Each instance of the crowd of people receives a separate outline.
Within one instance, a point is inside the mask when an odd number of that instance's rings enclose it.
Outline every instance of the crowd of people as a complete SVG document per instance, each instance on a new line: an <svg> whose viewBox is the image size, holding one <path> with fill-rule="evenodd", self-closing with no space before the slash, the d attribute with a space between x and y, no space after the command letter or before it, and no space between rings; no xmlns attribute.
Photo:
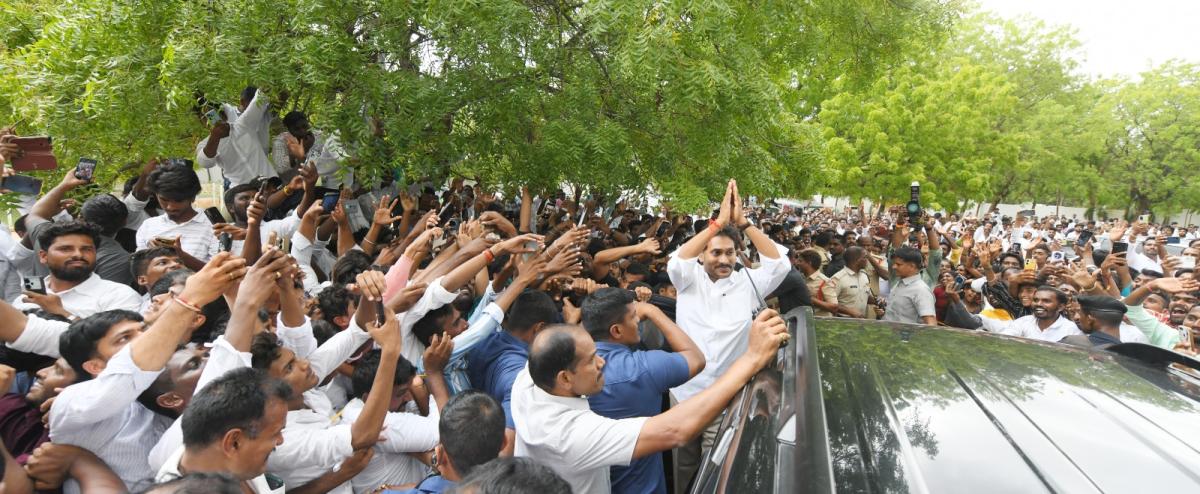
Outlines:
<svg viewBox="0 0 1200 494"><path fill-rule="evenodd" d="M332 135L313 130L303 112L287 113L274 140L275 117L261 91L247 87L238 105L206 105L197 112L212 131L197 147L194 163L220 169L225 179L222 208L198 210L201 182L191 159L152 159L118 191L94 191L89 179L69 171L0 237L0 386L9 391L0 400L4 492L403 492L682 493L714 439L717 419L729 401L790 339L782 314L810 306L816 315L947 326L1087 346L1136 341L1193 354L1192 332L1200 328L1193 266L1200 250L1190 246L1172 257L1167 245L1200 243L1196 227L1054 218L914 214L748 204L732 179L712 214L687 214L581 191L530 191L503 197L476 180L363 181L337 166L349 154ZM0 136L0 161L17 160L21 151ZM672 450L670 473L662 454Z"/></svg>

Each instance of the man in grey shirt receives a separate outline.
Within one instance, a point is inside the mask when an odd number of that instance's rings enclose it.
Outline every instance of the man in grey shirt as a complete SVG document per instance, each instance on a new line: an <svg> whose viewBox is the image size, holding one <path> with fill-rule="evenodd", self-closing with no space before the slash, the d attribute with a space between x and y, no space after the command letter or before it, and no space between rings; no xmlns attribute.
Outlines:
<svg viewBox="0 0 1200 494"><path fill-rule="evenodd" d="M886 310L883 320L916 324L936 325L935 299L933 293L920 276L923 257L919 251L910 247L900 247L893 252L891 261L893 271L900 280L891 287Z"/></svg>
<svg viewBox="0 0 1200 494"><path fill-rule="evenodd" d="M100 194L86 200L81 209L82 219L100 228L100 242L97 246L95 273L103 279L123 284L129 286L133 286L133 276L130 266L130 252L126 251L115 239L115 235L125 225L128 209L121 200L110 194Z"/></svg>

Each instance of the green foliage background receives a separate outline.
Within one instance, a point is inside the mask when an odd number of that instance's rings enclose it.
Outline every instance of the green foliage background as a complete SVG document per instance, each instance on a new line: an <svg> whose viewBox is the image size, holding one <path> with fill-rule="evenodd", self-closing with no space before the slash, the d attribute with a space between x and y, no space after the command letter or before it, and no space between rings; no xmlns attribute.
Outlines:
<svg viewBox="0 0 1200 494"><path fill-rule="evenodd" d="M135 173L124 165L156 156L191 156L207 129L192 109L198 95L232 103L246 84L264 88L279 112L304 109L318 128L337 132L354 156L346 164L368 177L401 172L405 179L476 175L511 192L519 183L547 189L566 182L602 191L654 189L680 209L699 210L720 195L725 177L735 176L745 194L800 197L820 192L893 203L906 200L908 181L920 180L933 205L954 210L978 202L1030 200L1163 213L1184 209L1200 197L1188 178L1195 172L1199 121L1196 66L1173 61L1134 80L1092 80L1077 74L1078 44L1070 30L1025 19L1005 20L978 13L957 0L665 1L451 0L164 0L140 2L108 0L0 1L0 122L17 122L21 134L52 134L60 161L71 164L80 156L100 157L102 186Z"/></svg>

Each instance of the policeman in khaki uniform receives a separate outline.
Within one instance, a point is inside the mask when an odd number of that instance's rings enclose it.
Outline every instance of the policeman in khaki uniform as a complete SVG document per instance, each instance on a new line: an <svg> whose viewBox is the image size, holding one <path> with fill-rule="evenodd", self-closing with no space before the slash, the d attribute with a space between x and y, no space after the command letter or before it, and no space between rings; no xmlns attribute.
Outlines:
<svg viewBox="0 0 1200 494"><path fill-rule="evenodd" d="M869 301L871 294L870 278L864 270L867 264L867 253L862 247L849 247L843 255L847 266L835 274L831 279L836 288L837 308L837 315L858 318L869 318Z"/></svg>

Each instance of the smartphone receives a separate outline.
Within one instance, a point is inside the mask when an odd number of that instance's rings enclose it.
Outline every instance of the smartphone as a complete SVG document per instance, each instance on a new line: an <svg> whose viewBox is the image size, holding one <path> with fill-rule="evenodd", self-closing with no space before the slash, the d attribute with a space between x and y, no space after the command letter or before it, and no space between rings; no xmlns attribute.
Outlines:
<svg viewBox="0 0 1200 494"><path fill-rule="evenodd" d="M339 200L340 196L340 192L329 192L323 197L322 202L322 207L325 213L328 214L333 212Z"/></svg>
<svg viewBox="0 0 1200 494"><path fill-rule="evenodd" d="M214 125L221 121L222 117L220 111L216 108L209 110L206 114L206 118L210 126Z"/></svg>
<svg viewBox="0 0 1200 494"><path fill-rule="evenodd" d="M381 299L380 301L375 302L376 318L376 324L380 326L384 325L386 321L385 308L384 303ZM373 264L369 267L373 271L381 272L386 274L386 270L381 266Z"/></svg>
<svg viewBox="0 0 1200 494"><path fill-rule="evenodd" d="M1111 249L1111 254L1115 254L1127 252L1128 248L1128 243L1122 242L1113 242L1112 251Z"/></svg>
<svg viewBox="0 0 1200 494"><path fill-rule="evenodd" d="M279 250L280 250L286 254L290 254L290 236L284 235L279 237L277 242Z"/></svg>
<svg viewBox="0 0 1200 494"><path fill-rule="evenodd" d="M1094 234L1091 231L1085 230L1080 233L1076 241L1078 245L1082 246L1087 244L1088 242L1092 240Z"/></svg>
<svg viewBox="0 0 1200 494"><path fill-rule="evenodd" d="M1037 266L1036 261L1031 258L1026 260L1024 267L1024 270L1029 271L1037 271Z"/></svg>
<svg viewBox="0 0 1200 494"><path fill-rule="evenodd" d="M47 136L32 136L28 137L18 137L12 140L22 152L22 156L11 161L12 168L17 171L53 170L57 168L57 162L51 147L51 138Z"/></svg>
<svg viewBox="0 0 1200 494"><path fill-rule="evenodd" d="M522 254L522 260L527 261L536 255L538 247L538 242L534 240L531 240L524 243L524 249L530 251Z"/></svg>
<svg viewBox="0 0 1200 494"><path fill-rule="evenodd" d="M1185 256L1187 255L1179 257L1180 263L1180 269L1195 269L1196 263L1196 258L1191 256Z"/></svg>
<svg viewBox="0 0 1200 494"><path fill-rule="evenodd" d="M22 277L23 290L44 295L46 294L44 279L37 277Z"/></svg>
<svg viewBox="0 0 1200 494"><path fill-rule="evenodd" d="M1050 261L1056 263L1062 263L1065 259L1065 254L1061 251L1054 251L1050 257Z"/></svg>
<svg viewBox="0 0 1200 494"><path fill-rule="evenodd" d="M83 180L91 181L94 175L94 171L97 164L96 160L88 158L81 158L78 162L74 173L76 178Z"/></svg>
<svg viewBox="0 0 1200 494"><path fill-rule="evenodd" d="M1180 242L1180 237L1176 236L1170 236L1166 238L1166 244L1179 244Z"/></svg>
<svg viewBox="0 0 1200 494"><path fill-rule="evenodd" d="M960 275L956 275L955 278L955 283L957 287L961 289L966 281L964 277Z"/></svg>
<svg viewBox="0 0 1200 494"><path fill-rule="evenodd" d="M175 244L176 238L172 237L154 237L159 243L170 246Z"/></svg>
<svg viewBox="0 0 1200 494"><path fill-rule="evenodd" d="M212 224L226 223L228 222L223 216L217 207L209 207L204 210L205 217L206 216Z"/></svg>
<svg viewBox="0 0 1200 494"><path fill-rule="evenodd" d="M219 245L219 252L231 252L232 248L232 236L228 233L222 233L218 235Z"/></svg>
<svg viewBox="0 0 1200 494"><path fill-rule="evenodd" d="M0 182L0 187L16 193L29 194L36 195L40 193L42 181L35 178L18 175L4 177Z"/></svg>
<svg viewBox="0 0 1200 494"><path fill-rule="evenodd" d="M268 179L262 179L257 190L256 197L261 197L264 202L266 199L266 190L270 183Z"/></svg>

